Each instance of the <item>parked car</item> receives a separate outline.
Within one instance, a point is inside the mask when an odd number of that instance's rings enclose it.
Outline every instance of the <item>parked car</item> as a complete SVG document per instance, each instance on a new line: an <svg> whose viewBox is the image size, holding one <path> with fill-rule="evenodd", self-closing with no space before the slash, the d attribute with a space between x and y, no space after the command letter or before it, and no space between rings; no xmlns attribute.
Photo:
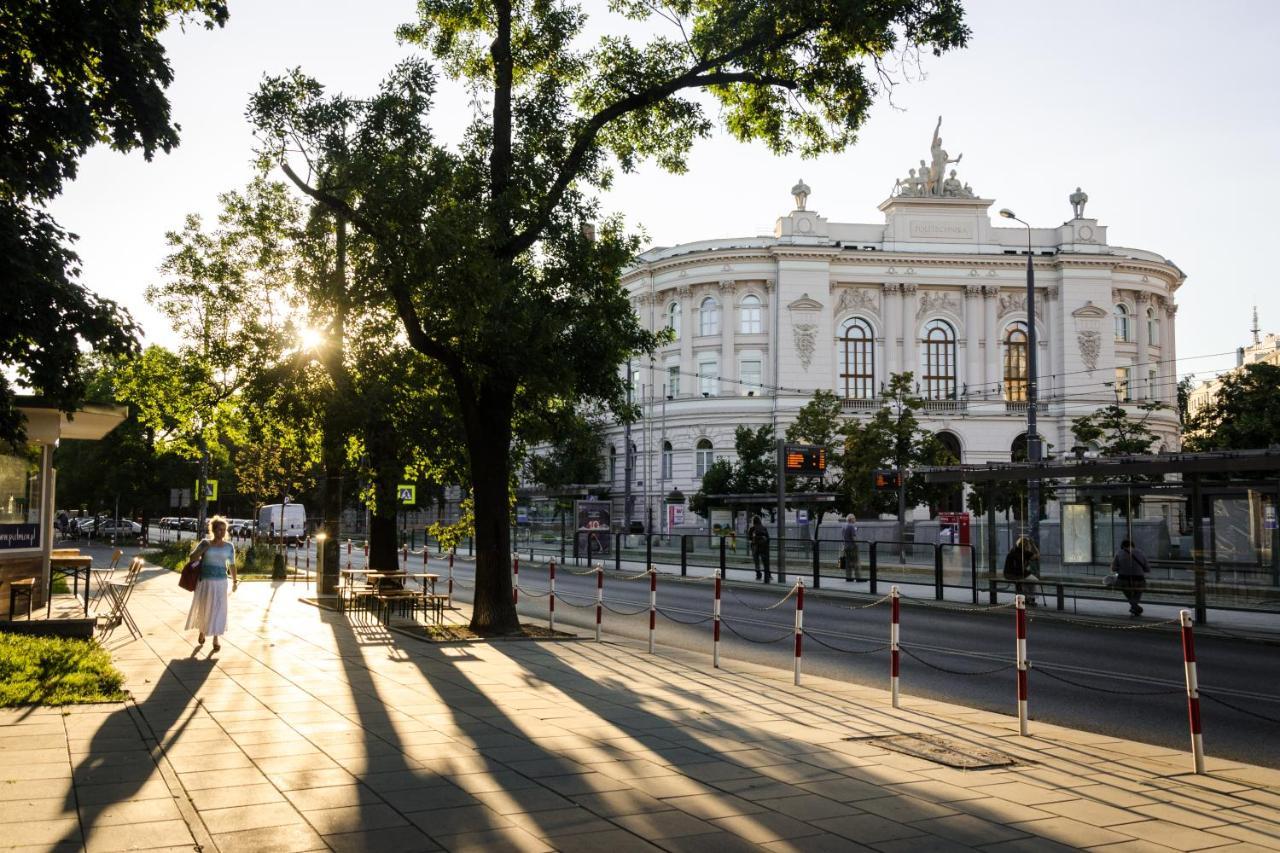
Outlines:
<svg viewBox="0 0 1280 853"><path fill-rule="evenodd" d="M106 519L99 524L96 535L100 536L131 537L140 535L142 531L141 525L126 519L120 519L117 523L116 519Z"/></svg>
<svg viewBox="0 0 1280 853"><path fill-rule="evenodd" d="M196 532L198 524L198 519L193 517L184 517L180 519L180 530Z"/></svg>
<svg viewBox="0 0 1280 853"><path fill-rule="evenodd" d="M290 503L282 508L280 504L271 504L260 507L256 526L257 534L275 539L283 538L286 543L299 544L306 535L306 513L304 504Z"/></svg>
<svg viewBox="0 0 1280 853"><path fill-rule="evenodd" d="M180 525L180 519L177 517L164 517L158 520L158 527L161 529L177 529Z"/></svg>

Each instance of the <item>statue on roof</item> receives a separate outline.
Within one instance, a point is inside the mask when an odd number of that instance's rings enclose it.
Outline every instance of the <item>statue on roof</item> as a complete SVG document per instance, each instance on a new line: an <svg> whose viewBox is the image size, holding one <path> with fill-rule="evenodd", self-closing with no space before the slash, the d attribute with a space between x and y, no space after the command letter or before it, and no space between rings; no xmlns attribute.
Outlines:
<svg viewBox="0 0 1280 853"><path fill-rule="evenodd" d="M929 161L920 160L919 169L911 169L909 177L896 180L895 185L895 194L900 197L924 197L975 198L976 194L969 185L958 180L955 169L950 171L949 178L946 172L947 165L960 162L963 154L951 159L943 147L940 132L942 118L940 115L931 140Z"/></svg>
<svg viewBox="0 0 1280 853"><path fill-rule="evenodd" d="M959 163L962 158L962 154L953 159L949 158L947 152L942 147L942 140L939 134L942 119L940 115L935 129L931 145L930 194L936 196L943 196L945 183L943 177L947 165L951 163Z"/></svg>
<svg viewBox="0 0 1280 853"><path fill-rule="evenodd" d="M1070 194L1069 198L1073 211L1073 219L1083 219L1085 206L1088 201L1088 195L1082 191L1081 187L1078 186L1074 193Z"/></svg>

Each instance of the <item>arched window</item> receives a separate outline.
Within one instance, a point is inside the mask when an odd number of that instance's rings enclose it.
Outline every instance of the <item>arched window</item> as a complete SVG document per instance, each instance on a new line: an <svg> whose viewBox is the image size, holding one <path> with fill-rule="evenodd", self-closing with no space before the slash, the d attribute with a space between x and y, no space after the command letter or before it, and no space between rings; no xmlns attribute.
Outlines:
<svg viewBox="0 0 1280 853"><path fill-rule="evenodd" d="M714 460L714 452L712 442L708 439L704 438L697 441L695 452L695 477L700 479L705 475L712 464Z"/></svg>
<svg viewBox="0 0 1280 853"><path fill-rule="evenodd" d="M1025 402L1028 398L1028 343L1029 337L1027 324L1022 321L1015 321L1006 327L1004 339L1005 346L1003 383L1006 400L1012 402Z"/></svg>
<svg viewBox="0 0 1280 853"><path fill-rule="evenodd" d="M938 491L936 507L939 512L964 512L963 497L963 484L956 483L945 486ZM952 432L944 430L936 433L936 439L950 458L941 460L942 464L960 464L962 456L961 444L958 436Z"/></svg>
<svg viewBox="0 0 1280 853"><path fill-rule="evenodd" d="M673 445L668 441L664 441L662 449L661 476L662 480L669 480L673 479Z"/></svg>
<svg viewBox="0 0 1280 853"><path fill-rule="evenodd" d="M715 335L719 333L719 307L715 298L708 296L701 302L699 312L699 336Z"/></svg>
<svg viewBox="0 0 1280 853"><path fill-rule="evenodd" d="M617 451L616 447L611 445L609 449L609 461L610 483L616 481L617 477Z"/></svg>
<svg viewBox="0 0 1280 853"><path fill-rule="evenodd" d="M1024 462L1028 461L1028 438L1026 433L1022 433L1015 438L1011 445L1010 456L1012 462Z"/></svg>
<svg viewBox="0 0 1280 853"><path fill-rule="evenodd" d="M1148 344L1154 346L1160 346L1160 324L1157 311L1154 307L1148 307L1146 313L1148 332Z"/></svg>
<svg viewBox="0 0 1280 853"><path fill-rule="evenodd" d="M681 333L681 305L678 301L674 301L669 304L667 311L667 329L671 330L675 340L679 340Z"/></svg>
<svg viewBox="0 0 1280 853"><path fill-rule="evenodd" d="M923 381L926 398L934 400L954 399L956 395L956 336L953 327L944 320L932 320L925 326L923 335L924 361Z"/></svg>
<svg viewBox="0 0 1280 853"><path fill-rule="evenodd" d="M743 298L740 304L740 334L757 334L763 332L763 313L760 300L755 294L749 294Z"/></svg>
<svg viewBox="0 0 1280 853"><path fill-rule="evenodd" d="M1117 304L1114 309L1115 329L1115 341L1126 342L1131 341L1130 314L1128 308L1123 304Z"/></svg>
<svg viewBox="0 0 1280 853"><path fill-rule="evenodd" d="M874 336L870 325L864 318L854 317L849 319L842 325L839 341L839 387L845 399L870 399L874 394Z"/></svg>
<svg viewBox="0 0 1280 853"><path fill-rule="evenodd" d="M951 456L953 461L946 464L960 464L962 451L959 438L954 433L944 430L935 434L937 439L942 446Z"/></svg>

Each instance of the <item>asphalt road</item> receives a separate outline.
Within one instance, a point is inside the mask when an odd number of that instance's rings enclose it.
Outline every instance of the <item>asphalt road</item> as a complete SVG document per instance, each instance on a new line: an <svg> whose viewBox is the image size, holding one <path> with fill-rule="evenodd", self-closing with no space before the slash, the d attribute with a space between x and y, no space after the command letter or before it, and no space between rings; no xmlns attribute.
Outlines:
<svg viewBox="0 0 1280 853"><path fill-rule="evenodd" d="M1178 626L1151 619L1129 622L1030 610L1028 653L1031 663L1029 702L1031 719L1181 749L1189 748L1183 660ZM905 695L952 702L999 713L1016 714L1013 608L988 609L903 598L901 610L901 689ZM1231 637L1218 628L1196 634L1206 754L1280 768L1280 645ZM805 605L804 673L888 688L888 603L866 606L877 598L824 595L809 589ZM790 587L726 581L722 598L722 657L791 669L793 664L794 598L771 610ZM659 576L657 643L711 654L712 583L707 579ZM648 581L624 572L606 572L604 628L606 635L648 638ZM595 578L580 568L562 567L557 576L557 623L588 635L594 628ZM547 566L522 564L520 613L546 619ZM461 559L455 563L455 596L469 602L473 565ZM365 563L361 547L341 561L359 569ZM445 573L440 558L432 557L429 570ZM411 568L420 569L421 556L409 556Z"/></svg>
<svg viewBox="0 0 1280 853"><path fill-rule="evenodd" d="M1028 633L1030 719L1166 746L1190 748L1180 634L1176 625L1043 615L1032 609ZM948 701L999 713L1016 714L1013 608L986 610L903 599L901 610L901 685L904 695ZM1280 646L1202 633L1196 639L1202 697L1211 695L1244 711L1201 698L1207 755L1280 767ZM864 607L876 598L828 597L807 592L803 668L806 673L888 688L888 603ZM791 669L793 662L794 598L766 611L787 593L787 586L726 582L722 598L722 657ZM659 576L657 643L711 654L711 613L713 593L710 580ZM605 584L604 634L644 640L648 633L648 580L607 572ZM562 567L557 576L557 624L593 631L595 579ZM546 618L547 567L522 565L519 612L530 617ZM455 595L467 602L473 567L459 560L455 566Z"/></svg>

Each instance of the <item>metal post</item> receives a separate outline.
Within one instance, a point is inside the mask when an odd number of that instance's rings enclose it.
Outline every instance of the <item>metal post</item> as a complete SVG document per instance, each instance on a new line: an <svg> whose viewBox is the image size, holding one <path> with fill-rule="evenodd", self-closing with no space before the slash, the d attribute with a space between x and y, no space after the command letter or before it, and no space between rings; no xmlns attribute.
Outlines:
<svg viewBox="0 0 1280 853"><path fill-rule="evenodd" d="M595 638L596 642L601 642L602 624L603 598L603 591L604 569L602 563L595 568L597 579L596 611L595 616Z"/></svg>
<svg viewBox="0 0 1280 853"><path fill-rule="evenodd" d="M785 439L779 438L776 445L777 449L777 469L776 473L777 487L777 557L776 566L779 584L785 583L785 514L786 492L785 455Z"/></svg>
<svg viewBox="0 0 1280 853"><path fill-rule="evenodd" d="M943 600L944 596L943 585L943 545L934 543L934 550L935 600Z"/></svg>
<svg viewBox="0 0 1280 853"><path fill-rule="evenodd" d="M715 573L714 586L713 619L713 667L719 668L720 664L721 605L722 573L718 569Z"/></svg>
<svg viewBox="0 0 1280 853"><path fill-rule="evenodd" d="M1181 627L1185 674L1194 767L1195 774L1204 774L1205 770L1197 670L1191 614L1186 610L1181 610L1179 615Z"/></svg>
<svg viewBox="0 0 1280 853"><path fill-rule="evenodd" d="M645 538L646 546L645 550L646 558L646 565L651 565L653 561L652 554L652 533L646 531Z"/></svg>
<svg viewBox="0 0 1280 853"><path fill-rule="evenodd" d="M688 563L687 559L688 555L687 548L687 534L680 535L680 564L682 576L687 576Z"/></svg>
<svg viewBox="0 0 1280 853"><path fill-rule="evenodd" d="M1025 600L1024 595L1015 595L1016 653L1017 679L1017 705L1020 735L1024 736L1028 734L1027 698L1028 694L1028 669L1026 632L1027 626Z"/></svg>
<svg viewBox="0 0 1280 853"><path fill-rule="evenodd" d="M549 591L548 595L549 607L549 628L553 633L555 629L555 582L556 564L554 560L549 561Z"/></svg>
<svg viewBox="0 0 1280 853"><path fill-rule="evenodd" d="M803 624L804 587L803 580L796 580L797 601L795 619L795 645L794 668L794 684L799 686L801 682L801 671Z"/></svg>
<svg viewBox="0 0 1280 853"><path fill-rule="evenodd" d="M979 602L979 598L977 582L977 564L976 547L971 544L968 548L970 554L971 572L972 604L977 605Z"/></svg>
<svg viewBox="0 0 1280 853"><path fill-rule="evenodd" d="M453 550L450 551L448 562L448 575L447 598L447 605L452 610L452 597L454 580L453 573L455 556Z"/></svg>
<svg viewBox="0 0 1280 853"><path fill-rule="evenodd" d="M518 605L519 587L519 558L517 554L513 558L513 604Z"/></svg>
<svg viewBox="0 0 1280 853"><path fill-rule="evenodd" d="M1207 605L1206 601L1204 553L1204 538L1201 516L1203 507L1200 475L1196 473L1190 474L1193 533L1193 563L1195 598L1195 620L1197 624L1207 624Z"/></svg>
<svg viewBox="0 0 1280 853"><path fill-rule="evenodd" d="M657 573L654 567L650 566L648 570L650 575L650 602L648 648L650 654L655 653L656 612L656 589Z"/></svg>
<svg viewBox="0 0 1280 853"><path fill-rule="evenodd" d="M722 536L719 539L719 568L722 573L726 572L726 538Z"/></svg>
<svg viewBox="0 0 1280 853"><path fill-rule="evenodd" d="M624 539L623 534L614 534L615 571L621 572L621 566L622 546Z"/></svg>
<svg viewBox="0 0 1280 853"><path fill-rule="evenodd" d="M900 595L898 585L893 585L890 592L891 616L890 646L891 656L891 703L893 708L899 708L900 643Z"/></svg>
<svg viewBox="0 0 1280 853"><path fill-rule="evenodd" d="M869 556L869 592L876 595L878 588L878 575L877 552L878 541L873 541L870 543Z"/></svg>
<svg viewBox="0 0 1280 853"><path fill-rule="evenodd" d="M812 563L813 579L813 585L815 589L820 588L820 540L816 538L813 541Z"/></svg>

